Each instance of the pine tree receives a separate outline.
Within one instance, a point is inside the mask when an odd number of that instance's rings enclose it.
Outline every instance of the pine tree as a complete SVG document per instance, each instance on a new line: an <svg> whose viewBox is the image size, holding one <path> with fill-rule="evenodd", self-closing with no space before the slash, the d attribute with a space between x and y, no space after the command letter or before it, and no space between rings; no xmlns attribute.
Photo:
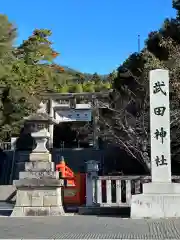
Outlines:
<svg viewBox="0 0 180 240"><path fill-rule="evenodd" d="M91 81L92 81L96 84L98 84L102 81L101 80L100 76L96 73L95 72L92 76Z"/></svg>
<svg viewBox="0 0 180 240"><path fill-rule="evenodd" d="M180 21L180 0L173 0L173 8L177 10L177 17Z"/></svg>

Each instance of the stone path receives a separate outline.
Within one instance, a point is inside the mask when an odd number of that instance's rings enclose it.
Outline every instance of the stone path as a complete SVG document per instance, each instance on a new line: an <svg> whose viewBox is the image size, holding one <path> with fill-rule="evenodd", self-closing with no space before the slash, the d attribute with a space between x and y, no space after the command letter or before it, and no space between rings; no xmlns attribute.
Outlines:
<svg viewBox="0 0 180 240"><path fill-rule="evenodd" d="M0 218L0 239L6 238L7 239L37 238L52 239L97 239L165 239L180 239L180 219L158 220L140 220L124 219L113 217L80 216L66 216L64 217L56 217L16 218L4 217Z"/></svg>

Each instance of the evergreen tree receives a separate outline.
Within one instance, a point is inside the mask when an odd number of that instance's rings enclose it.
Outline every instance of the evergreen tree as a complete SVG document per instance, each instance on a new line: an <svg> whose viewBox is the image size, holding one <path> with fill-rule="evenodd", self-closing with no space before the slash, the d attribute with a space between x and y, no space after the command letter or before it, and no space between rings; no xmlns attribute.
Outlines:
<svg viewBox="0 0 180 240"><path fill-rule="evenodd" d="M96 73L95 72L92 76L91 81L95 83L95 84L99 84L101 81L101 80L100 76Z"/></svg>

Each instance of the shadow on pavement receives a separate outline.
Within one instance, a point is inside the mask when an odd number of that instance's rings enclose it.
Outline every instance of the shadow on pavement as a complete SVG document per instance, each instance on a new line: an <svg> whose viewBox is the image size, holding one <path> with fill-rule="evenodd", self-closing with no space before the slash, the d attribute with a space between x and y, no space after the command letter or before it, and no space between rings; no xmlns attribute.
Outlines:
<svg viewBox="0 0 180 240"><path fill-rule="evenodd" d="M100 212L99 214L96 214L96 216L101 217L109 217L124 218L130 218L130 209L129 207L119 208L116 207L116 208L111 207L107 208L102 207L105 208L101 211Z"/></svg>
<svg viewBox="0 0 180 240"><path fill-rule="evenodd" d="M9 203L2 201L0 201L0 217L6 216L10 216L13 210L14 206L14 204Z"/></svg>

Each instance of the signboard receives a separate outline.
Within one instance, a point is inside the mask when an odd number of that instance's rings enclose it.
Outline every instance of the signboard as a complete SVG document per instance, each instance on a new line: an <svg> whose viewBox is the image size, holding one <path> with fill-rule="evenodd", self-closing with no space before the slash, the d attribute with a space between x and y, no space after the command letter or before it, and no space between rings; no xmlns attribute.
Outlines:
<svg viewBox="0 0 180 240"><path fill-rule="evenodd" d="M83 109L84 110L78 109L71 109L69 110L59 110L55 112L55 116L56 120L58 120L60 122L65 122L82 121L86 121L84 122L89 121L87 122L91 121L92 117L92 113L90 109L87 110Z"/></svg>

